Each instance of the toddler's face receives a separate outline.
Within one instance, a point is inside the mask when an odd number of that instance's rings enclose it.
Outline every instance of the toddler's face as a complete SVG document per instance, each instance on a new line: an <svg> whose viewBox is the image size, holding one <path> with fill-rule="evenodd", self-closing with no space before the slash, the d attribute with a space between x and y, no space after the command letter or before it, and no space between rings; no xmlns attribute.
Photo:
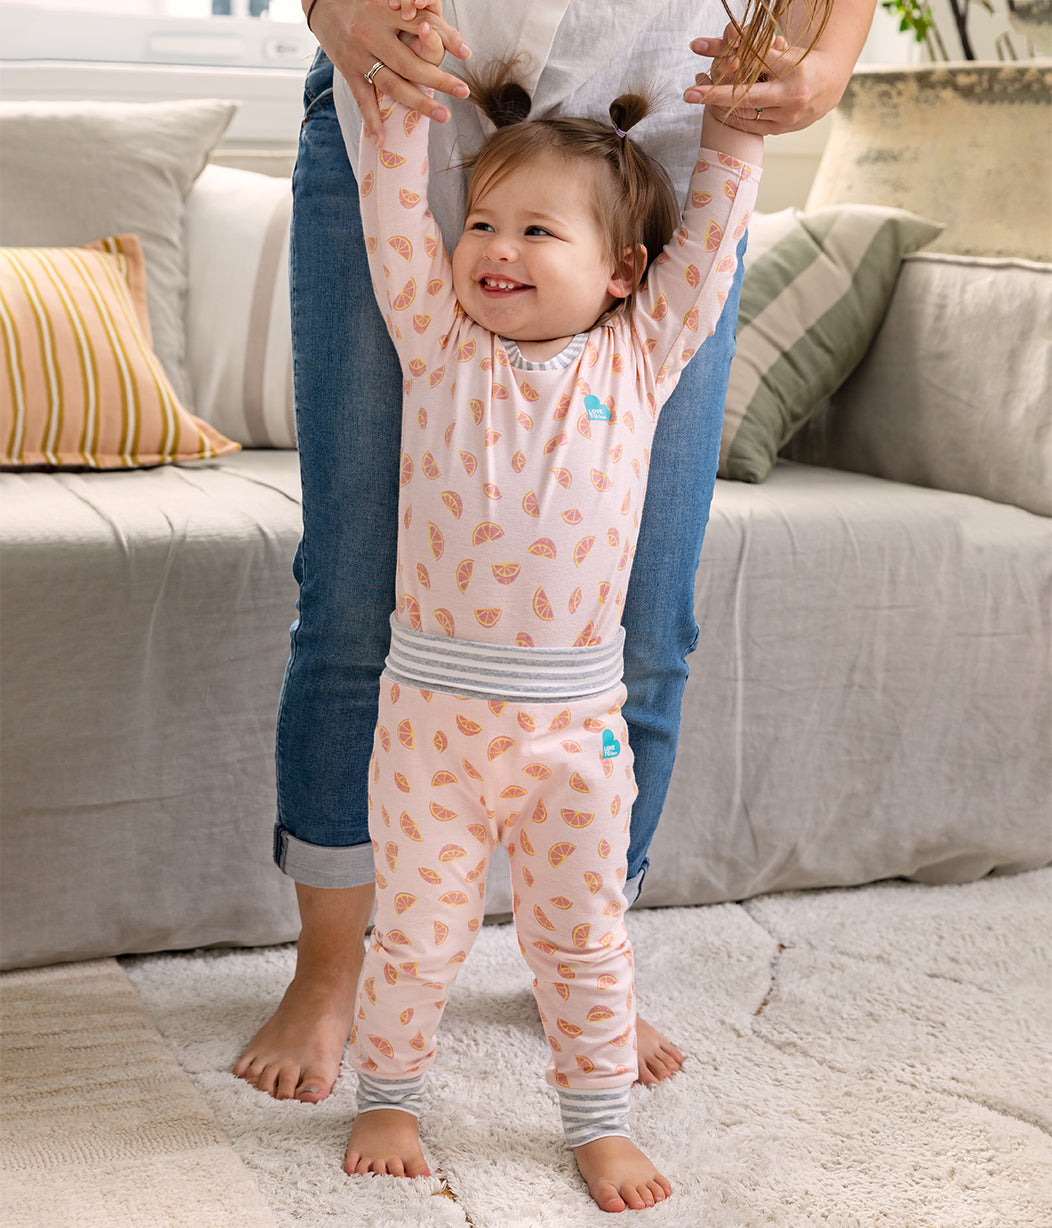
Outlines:
<svg viewBox="0 0 1052 1228"><path fill-rule="evenodd" d="M554 155L518 166L474 199L453 257L453 285L459 301L471 318L488 330L517 341L545 341L571 337L590 328L627 290L619 279L595 212L595 180L591 169Z"/></svg>

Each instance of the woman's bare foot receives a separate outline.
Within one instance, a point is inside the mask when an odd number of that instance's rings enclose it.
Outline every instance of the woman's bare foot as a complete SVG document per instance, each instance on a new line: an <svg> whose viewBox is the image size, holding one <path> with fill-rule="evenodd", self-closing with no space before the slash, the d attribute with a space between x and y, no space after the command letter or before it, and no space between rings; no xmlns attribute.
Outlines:
<svg viewBox="0 0 1052 1228"><path fill-rule="evenodd" d="M344 1170L350 1175L363 1175L372 1173L411 1177L430 1176L430 1170L424 1158L420 1143L418 1119L412 1114L394 1109L378 1109L358 1115L353 1124L345 1159Z"/></svg>
<svg viewBox="0 0 1052 1228"><path fill-rule="evenodd" d="M278 1099L297 1099L314 1104L328 1097L339 1073L343 1049L350 1034L356 1006L358 981L364 957L364 932L371 913L375 888L371 883L361 887L330 889L296 885L302 928L298 943L296 973L275 1013L256 1034L233 1069L233 1074Z"/></svg>
<svg viewBox="0 0 1052 1228"><path fill-rule="evenodd" d="M294 1099L316 1104L328 1097L339 1074L343 1050L350 1033L356 997L356 986L350 989L350 997L336 987L326 988L298 977L291 982L275 1012L254 1037L233 1069L235 1075L279 1100Z"/></svg>
<svg viewBox="0 0 1052 1228"><path fill-rule="evenodd" d="M619 1136L607 1136L573 1149L578 1167L591 1196L602 1211L620 1212L626 1209L644 1209L664 1200L671 1195L671 1184L629 1139Z"/></svg>
<svg viewBox="0 0 1052 1228"><path fill-rule="evenodd" d="M684 1060L684 1056L680 1050L644 1019L637 1017L636 1025L638 1061L638 1083L645 1085L654 1085L678 1073Z"/></svg>

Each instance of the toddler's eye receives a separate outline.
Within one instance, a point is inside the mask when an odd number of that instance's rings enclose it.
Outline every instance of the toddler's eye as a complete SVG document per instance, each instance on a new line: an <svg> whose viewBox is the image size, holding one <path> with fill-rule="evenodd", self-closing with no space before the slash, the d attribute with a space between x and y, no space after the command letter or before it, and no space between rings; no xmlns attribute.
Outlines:
<svg viewBox="0 0 1052 1228"><path fill-rule="evenodd" d="M473 231L488 232L493 232L493 227L489 224L481 221L477 221L470 224L469 229Z"/></svg>
<svg viewBox="0 0 1052 1228"><path fill-rule="evenodd" d="M550 232L543 227L534 225L527 228L526 233L527 236L550 236Z"/></svg>

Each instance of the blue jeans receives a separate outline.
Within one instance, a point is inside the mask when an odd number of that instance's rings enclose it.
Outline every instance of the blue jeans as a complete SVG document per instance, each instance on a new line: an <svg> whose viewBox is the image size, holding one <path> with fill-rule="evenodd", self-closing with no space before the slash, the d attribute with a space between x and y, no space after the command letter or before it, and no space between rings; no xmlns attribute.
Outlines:
<svg viewBox="0 0 1052 1228"><path fill-rule="evenodd" d="M332 66L320 52L306 79L304 118L294 176L290 268L296 421L303 496L303 533L292 567L301 592L279 707L276 742L278 802L275 855L279 865L297 881L317 887L353 887L373 880L373 853L368 834L367 773L394 598L402 379L397 358L372 292L358 209L358 195L332 101ZM741 282L741 266L716 332L700 348L662 412L652 448L648 490L624 612L626 716L639 794L632 811L628 870L630 898L641 882L675 761L688 656L699 638L694 613L694 583L713 489Z"/></svg>

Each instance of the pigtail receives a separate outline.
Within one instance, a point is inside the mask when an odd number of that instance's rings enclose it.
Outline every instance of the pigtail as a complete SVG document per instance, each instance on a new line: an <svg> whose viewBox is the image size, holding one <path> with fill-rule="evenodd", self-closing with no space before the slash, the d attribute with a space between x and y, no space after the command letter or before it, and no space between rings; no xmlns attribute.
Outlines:
<svg viewBox="0 0 1052 1228"><path fill-rule="evenodd" d="M624 140L630 130L655 110L654 100L647 95L639 92L622 94L609 105L609 114L616 133Z"/></svg>
<svg viewBox="0 0 1052 1228"><path fill-rule="evenodd" d="M528 59L523 52L491 61L480 70L464 69L463 76L471 91L471 99L487 119L499 130L527 120L533 101L518 79L526 65Z"/></svg>

